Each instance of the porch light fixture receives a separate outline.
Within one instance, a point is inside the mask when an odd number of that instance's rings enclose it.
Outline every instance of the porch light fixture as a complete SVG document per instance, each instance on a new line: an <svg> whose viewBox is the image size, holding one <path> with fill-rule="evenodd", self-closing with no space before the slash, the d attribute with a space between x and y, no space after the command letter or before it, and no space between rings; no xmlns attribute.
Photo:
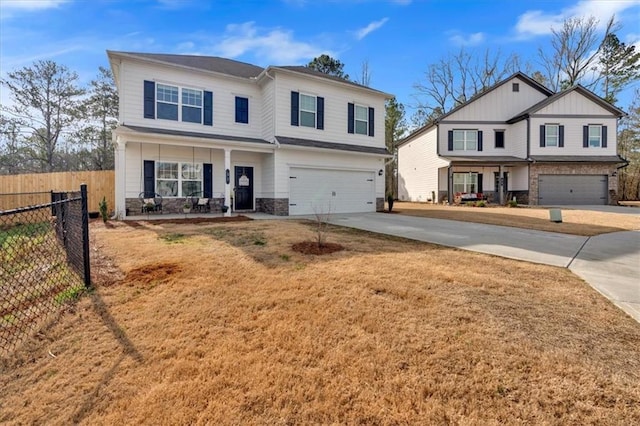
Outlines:
<svg viewBox="0 0 640 426"><path fill-rule="evenodd" d="M383 169L380 169L378 173L379 176L382 176L384 172L383 173Z"/></svg>
<svg viewBox="0 0 640 426"><path fill-rule="evenodd" d="M225 172L226 180L226 184L229 184L230 182L230 170L228 169L227 168Z"/></svg>
<svg viewBox="0 0 640 426"><path fill-rule="evenodd" d="M616 177L617 175L617 171L613 171L611 174L612 177Z"/></svg>

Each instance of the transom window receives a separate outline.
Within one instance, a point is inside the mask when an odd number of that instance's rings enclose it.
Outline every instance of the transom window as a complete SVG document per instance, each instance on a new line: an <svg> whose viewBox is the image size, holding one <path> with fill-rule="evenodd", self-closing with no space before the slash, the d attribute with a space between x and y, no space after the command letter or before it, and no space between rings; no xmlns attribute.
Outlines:
<svg viewBox="0 0 640 426"><path fill-rule="evenodd" d="M545 146L549 146L556 147L558 146L559 136L559 125L555 124L546 124L545 127Z"/></svg>
<svg viewBox="0 0 640 426"><path fill-rule="evenodd" d="M300 94L300 125L302 126L316 128L316 97L310 95Z"/></svg>
<svg viewBox="0 0 640 426"><path fill-rule="evenodd" d="M202 91L198 90L183 88L182 91L182 121L187 122L198 123L202 123Z"/></svg>
<svg viewBox="0 0 640 426"><path fill-rule="evenodd" d="M191 89L162 84L157 84L156 90L157 102L157 118L178 121L197 123L202 123L203 103L203 92L200 90Z"/></svg>
<svg viewBox="0 0 640 426"><path fill-rule="evenodd" d="M156 162L156 191L164 197L185 197L202 192L202 182L203 176L201 163Z"/></svg>
<svg viewBox="0 0 640 426"><path fill-rule="evenodd" d="M478 130L453 130L453 150L468 150L477 151L477 146Z"/></svg>
<svg viewBox="0 0 640 426"><path fill-rule="evenodd" d="M588 129L589 145L589 147L599 147L601 146L602 136L602 127L598 125L590 125Z"/></svg>
<svg viewBox="0 0 640 426"><path fill-rule="evenodd" d="M478 173L469 172L471 173L453 173L453 189L454 193L478 193Z"/></svg>
<svg viewBox="0 0 640 426"><path fill-rule="evenodd" d="M355 112L354 116L355 120L355 133L357 134L368 135L368 107L360 106L355 104Z"/></svg>

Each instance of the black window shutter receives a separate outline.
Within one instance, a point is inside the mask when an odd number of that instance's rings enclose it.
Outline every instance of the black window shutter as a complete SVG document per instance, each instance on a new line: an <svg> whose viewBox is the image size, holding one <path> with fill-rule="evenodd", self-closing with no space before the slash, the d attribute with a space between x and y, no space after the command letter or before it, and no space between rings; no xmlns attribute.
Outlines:
<svg viewBox="0 0 640 426"><path fill-rule="evenodd" d="M604 148L608 147L607 146L607 126L603 126L601 127L602 135L602 140L601 138L602 144L600 145Z"/></svg>
<svg viewBox="0 0 640 426"><path fill-rule="evenodd" d="M450 130L448 132L448 151L453 151L453 132L454 131Z"/></svg>
<svg viewBox="0 0 640 426"><path fill-rule="evenodd" d="M145 80L144 83L144 118L155 119L155 82Z"/></svg>
<svg viewBox="0 0 640 426"><path fill-rule="evenodd" d="M322 130L324 129L324 98L322 97L317 97L317 123L316 128Z"/></svg>
<svg viewBox="0 0 640 426"><path fill-rule="evenodd" d="M374 130L375 126L374 122L375 112L373 107L369 107L368 110L368 128L369 126L368 132L368 136L373 137L374 135Z"/></svg>
<svg viewBox="0 0 640 426"><path fill-rule="evenodd" d="M477 150L479 151L483 151L483 133L482 131L478 131L477 134Z"/></svg>
<svg viewBox="0 0 640 426"><path fill-rule="evenodd" d="M564 147L564 125L560 125L559 128L559 133L558 146L560 147Z"/></svg>
<svg viewBox="0 0 640 426"><path fill-rule="evenodd" d="M354 104L352 103L348 103L348 133L353 134L354 132Z"/></svg>
<svg viewBox="0 0 640 426"><path fill-rule="evenodd" d="M212 126L213 111L212 100L212 92L208 91L204 91L203 107L204 117L203 124L208 126Z"/></svg>
<svg viewBox="0 0 640 426"><path fill-rule="evenodd" d="M155 162L151 160L144 160L143 166L144 174L144 198L151 198L155 196Z"/></svg>
<svg viewBox="0 0 640 426"><path fill-rule="evenodd" d="M483 175L482 173L478 173L477 176L478 189L477 190L478 193L482 193L483 191Z"/></svg>
<svg viewBox="0 0 640 426"><path fill-rule="evenodd" d="M291 125L294 126L299 126L299 92L296 92L292 91L291 94Z"/></svg>
<svg viewBox="0 0 640 426"><path fill-rule="evenodd" d="M588 148L589 146L589 131L588 126L583 126L583 146L584 148Z"/></svg>
<svg viewBox="0 0 640 426"><path fill-rule="evenodd" d="M540 125L540 147L545 147L545 125Z"/></svg>
<svg viewBox="0 0 640 426"><path fill-rule="evenodd" d="M203 198L212 198L212 164L204 163L203 166Z"/></svg>

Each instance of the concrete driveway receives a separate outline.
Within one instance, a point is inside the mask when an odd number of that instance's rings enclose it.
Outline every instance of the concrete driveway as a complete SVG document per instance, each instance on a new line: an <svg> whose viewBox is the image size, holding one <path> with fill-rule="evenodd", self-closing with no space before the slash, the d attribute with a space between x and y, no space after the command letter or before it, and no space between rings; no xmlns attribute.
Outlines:
<svg viewBox="0 0 640 426"><path fill-rule="evenodd" d="M396 214L368 213L366 214L335 214L329 219L332 224L474 251L520 260L562 267L567 267L626 312L640 322L640 231L619 232L592 237L577 236L548 232L482 224L407 216Z"/></svg>
<svg viewBox="0 0 640 426"><path fill-rule="evenodd" d="M640 217L640 207L623 206L601 205L561 205L559 206L542 206L548 208L558 208L568 210L583 210L601 212L622 214L636 216Z"/></svg>

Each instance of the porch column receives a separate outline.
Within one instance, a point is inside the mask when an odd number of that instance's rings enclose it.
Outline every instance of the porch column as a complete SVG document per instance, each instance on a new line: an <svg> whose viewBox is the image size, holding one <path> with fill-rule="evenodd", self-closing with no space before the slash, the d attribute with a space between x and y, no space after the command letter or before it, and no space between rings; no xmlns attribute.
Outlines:
<svg viewBox="0 0 640 426"><path fill-rule="evenodd" d="M224 151L225 183L224 201L224 205L229 206L226 213L224 213L224 216L231 216L231 212L232 208L230 200L231 194L231 182L232 176L230 156L231 154L231 149L226 148Z"/></svg>
<svg viewBox="0 0 640 426"><path fill-rule="evenodd" d="M447 190L448 194L448 202L450 205L453 204L454 199L453 198L453 168L450 164L448 167L448 180L447 178L448 184Z"/></svg>
<svg viewBox="0 0 640 426"><path fill-rule="evenodd" d="M499 199L499 203L500 205L504 205L505 204L504 195L505 197L504 178L503 165L499 165L498 182Z"/></svg>
<svg viewBox="0 0 640 426"><path fill-rule="evenodd" d="M115 204L114 209L116 218L124 219L126 215L126 143L121 138L114 135L114 140L116 148L114 161L115 159Z"/></svg>

